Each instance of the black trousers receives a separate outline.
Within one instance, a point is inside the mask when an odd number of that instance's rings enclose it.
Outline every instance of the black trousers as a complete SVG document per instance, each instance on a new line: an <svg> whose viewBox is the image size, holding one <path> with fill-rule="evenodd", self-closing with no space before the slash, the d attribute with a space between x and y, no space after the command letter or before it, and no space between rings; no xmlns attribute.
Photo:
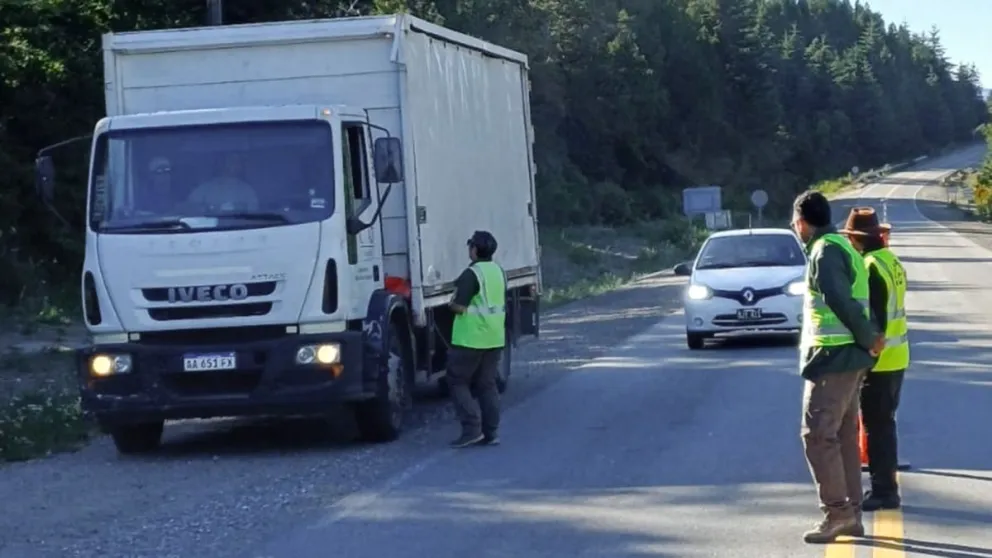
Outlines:
<svg viewBox="0 0 992 558"><path fill-rule="evenodd" d="M481 433L488 436L496 436L500 423L500 398L496 380L504 348L490 349L474 349L454 346L449 350L447 377L451 397L464 435L473 436Z"/></svg>
<svg viewBox="0 0 992 558"><path fill-rule="evenodd" d="M860 406L867 439L867 449L871 482L872 495L883 496L898 492L897 476L898 454L896 415L899 404L904 375L904 371L893 372L868 372L860 394Z"/></svg>

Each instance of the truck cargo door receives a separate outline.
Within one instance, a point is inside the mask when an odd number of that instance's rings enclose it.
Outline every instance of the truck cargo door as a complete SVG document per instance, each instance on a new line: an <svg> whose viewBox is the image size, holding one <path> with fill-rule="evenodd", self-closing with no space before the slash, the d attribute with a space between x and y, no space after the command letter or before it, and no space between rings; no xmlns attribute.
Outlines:
<svg viewBox="0 0 992 558"><path fill-rule="evenodd" d="M376 212L377 202L372 194L370 184L372 175L369 156L370 150L365 126L360 122L343 122L342 127L343 170L345 197L345 208L347 215L356 216L368 223ZM374 224L357 234L349 234L347 239L348 255L348 263L351 268L353 281L353 295L347 303L350 317L356 318L365 316L369 299L374 291L382 287L382 252L380 248L381 238L379 224Z"/></svg>

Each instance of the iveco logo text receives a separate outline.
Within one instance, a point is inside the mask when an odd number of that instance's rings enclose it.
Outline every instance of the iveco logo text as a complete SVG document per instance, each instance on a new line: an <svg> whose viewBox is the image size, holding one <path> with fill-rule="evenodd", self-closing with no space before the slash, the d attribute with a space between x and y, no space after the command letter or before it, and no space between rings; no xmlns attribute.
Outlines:
<svg viewBox="0 0 992 558"><path fill-rule="evenodd" d="M236 300L242 300L248 297L248 290L246 284L234 284L230 285L203 286L193 287L172 287L168 288L168 301L171 303L182 302L202 302Z"/></svg>

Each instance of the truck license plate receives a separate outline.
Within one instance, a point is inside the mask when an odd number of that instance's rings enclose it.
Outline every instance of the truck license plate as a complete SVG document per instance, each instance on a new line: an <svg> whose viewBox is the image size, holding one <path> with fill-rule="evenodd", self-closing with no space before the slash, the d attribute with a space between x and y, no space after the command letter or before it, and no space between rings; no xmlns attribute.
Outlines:
<svg viewBox="0 0 992 558"><path fill-rule="evenodd" d="M183 367L184 371L191 372L221 370L231 370L236 368L236 353L231 352L225 353L199 354L192 354L184 355L183 360Z"/></svg>
<svg viewBox="0 0 992 558"><path fill-rule="evenodd" d="M737 316L739 320L754 320L761 319L762 315L762 310L758 308L748 308L737 310Z"/></svg>

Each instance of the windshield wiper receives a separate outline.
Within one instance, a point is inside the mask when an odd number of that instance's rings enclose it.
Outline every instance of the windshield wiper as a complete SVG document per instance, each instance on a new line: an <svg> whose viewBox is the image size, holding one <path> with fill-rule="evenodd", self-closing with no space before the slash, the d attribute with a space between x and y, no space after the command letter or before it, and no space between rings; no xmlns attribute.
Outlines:
<svg viewBox="0 0 992 558"><path fill-rule="evenodd" d="M225 212L225 213L205 215L205 217L216 218L227 218L252 219L276 223L285 224L290 222L288 218L283 214L274 212Z"/></svg>
<svg viewBox="0 0 992 558"><path fill-rule="evenodd" d="M126 231L157 230L191 229L190 225L182 220L177 218L169 218L160 220L118 225L103 226L99 229L103 232Z"/></svg>

